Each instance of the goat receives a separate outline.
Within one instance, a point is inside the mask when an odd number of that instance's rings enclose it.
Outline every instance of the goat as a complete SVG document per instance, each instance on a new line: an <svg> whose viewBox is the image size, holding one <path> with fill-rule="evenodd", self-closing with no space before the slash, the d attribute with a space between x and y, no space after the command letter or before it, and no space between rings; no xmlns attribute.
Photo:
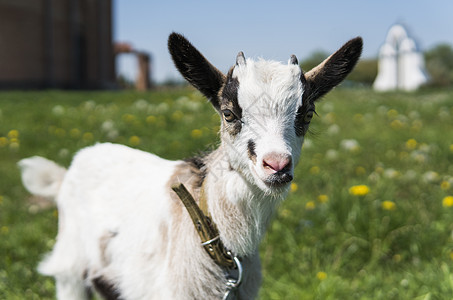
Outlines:
<svg viewBox="0 0 453 300"><path fill-rule="evenodd" d="M149 153L116 144L104 143L85 148L78 152L67 170L42 157L27 158L19 162L25 187L32 193L55 198L59 213L58 237L53 250L38 267L40 273L56 277L57 299L89 299L93 290L108 299L217 299L231 297L235 299L253 299L257 295L261 280L258 246L277 206L287 195L300 154L304 138L315 110L315 101L341 82L353 68L361 55L363 41L360 37L350 40L318 66L304 74L295 56L291 56L287 64L273 61L246 59L242 51L237 55L236 63L225 75L217 69L182 35L173 32L169 37L168 48L175 65L184 78L207 97L221 118L220 146L211 153L185 160L169 161ZM188 212L170 187L181 182L195 199L205 198L209 216L219 233L218 238L235 262L234 268L225 268L214 261L203 246Z"/></svg>

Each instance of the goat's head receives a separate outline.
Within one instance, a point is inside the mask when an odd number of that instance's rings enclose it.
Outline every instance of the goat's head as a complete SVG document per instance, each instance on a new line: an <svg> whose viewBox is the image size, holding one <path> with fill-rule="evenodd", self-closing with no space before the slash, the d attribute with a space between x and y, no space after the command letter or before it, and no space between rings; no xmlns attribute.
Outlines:
<svg viewBox="0 0 453 300"><path fill-rule="evenodd" d="M351 40L318 66L304 74L300 68L294 55L289 59L288 64L262 60L255 61L245 58L242 52L237 55L236 62L226 76L217 69L186 39L180 34L172 33L169 38L168 45L173 61L183 77L207 97L222 118L221 133L221 142L226 151L231 168L238 171L249 181L267 193L281 192L287 190L288 184L293 178L294 167L298 162L304 138L315 110L315 101L321 97L342 81L354 67L360 56L362 49L362 39L358 37Z"/></svg>

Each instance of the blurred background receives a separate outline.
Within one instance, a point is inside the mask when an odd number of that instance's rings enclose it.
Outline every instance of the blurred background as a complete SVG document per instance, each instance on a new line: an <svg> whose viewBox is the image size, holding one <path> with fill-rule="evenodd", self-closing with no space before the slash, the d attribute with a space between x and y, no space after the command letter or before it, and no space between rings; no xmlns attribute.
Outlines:
<svg viewBox="0 0 453 300"><path fill-rule="evenodd" d="M351 82L371 86L374 82L378 72L378 59L391 27L397 24L402 26L414 43L412 49L419 53L426 63L425 75L431 85L450 85L453 80L453 36L451 32L453 21L449 14L453 9L453 2L445 0L395 1L366 2L357 0L339 1L324 0L315 2L311 1L231 1L227 4L207 1L190 2L186 1L66 0L43 0L37 1L15 0L0 0L0 89L21 88L105 89L120 88L133 88L145 90L153 86L181 84L182 80L173 66L166 47L166 39L172 31L183 33L221 70L226 71L233 63L237 52L244 51L247 56L286 61L291 54L296 54L305 71L318 63L352 37L363 36L365 44L363 58L356 70L349 78ZM399 55L404 53L387 49L386 55ZM401 46L400 41L394 44L395 50Z"/></svg>
<svg viewBox="0 0 453 300"><path fill-rule="evenodd" d="M219 116L199 92L185 84L173 65L167 49L167 39L172 30L184 34L216 67L225 72L234 64L237 53L243 51L246 57L271 59L285 62L295 53L304 71L311 69L351 38L362 35L364 42L363 58L344 82L315 105L317 113L304 140L302 155L288 197L279 208L260 247L264 277L259 299L453 299L453 0L387 0L249 1L41 0L0 0L0 299L55 299L54 279L39 274L36 269L39 262L54 246L57 232L58 212L53 203L29 194L22 185L17 161L38 154L67 167L79 149L101 142L119 143L153 153L167 159L183 159L218 146Z"/></svg>

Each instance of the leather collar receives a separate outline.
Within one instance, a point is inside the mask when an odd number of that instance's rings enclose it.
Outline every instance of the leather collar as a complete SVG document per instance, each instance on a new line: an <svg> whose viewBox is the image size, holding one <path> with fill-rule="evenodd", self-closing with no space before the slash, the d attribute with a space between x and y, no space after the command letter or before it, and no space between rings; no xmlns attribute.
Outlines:
<svg viewBox="0 0 453 300"><path fill-rule="evenodd" d="M200 193L199 206L192 196L182 183L179 183L172 186L172 190L176 193L184 205L192 220L196 230L200 237L202 245L209 255L217 265L230 269L235 269L236 265L233 254L225 248L220 238L218 230L211 218L207 208L207 200L205 196L203 185L201 188Z"/></svg>

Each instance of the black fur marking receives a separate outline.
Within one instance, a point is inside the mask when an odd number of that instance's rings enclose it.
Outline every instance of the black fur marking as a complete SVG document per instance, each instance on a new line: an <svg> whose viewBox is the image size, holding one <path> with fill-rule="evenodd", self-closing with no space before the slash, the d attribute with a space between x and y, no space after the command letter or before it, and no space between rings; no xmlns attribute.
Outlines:
<svg viewBox="0 0 453 300"><path fill-rule="evenodd" d="M93 285L98 293L105 299L110 300L118 300L122 299L120 294L119 292L112 283L107 281L104 277L98 277L92 280Z"/></svg>
<svg viewBox="0 0 453 300"><path fill-rule="evenodd" d="M225 80L224 74L217 69L183 36L177 33L173 33L169 36L168 43L168 48L175 65L184 78L207 97L218 111L220 110L220 105L218 97L218 93L224 84Z"/></svg>
<svg viewBox="0 0 453 300"><path fill-rule="evenodd" d="M249 141L248 139L247 149L248 147L248 155L250 160L252 160L252 162L256 163L257 156L256 153L256 145L254 141L250 139Z"/></svg>
<svg viewBox="0 0 453 300"><path fill-rule="evenodd" d="M183 160L191 166L190 170L191 170L192 175L197 177L195 181L195 187L201 187L205 179L207 172L207 168L204 160L208 153L205 153L199 156L196 156Z"/></svg>
<svg viewBox="0 0 453 300"><path fill-rule="evenodd" d="M238 96L239 82L236 78L232 78L232 68L228 75L226 83L222 90L221 95L221 102L222 108L224 107L231 110L239 120L242 118L242 109L238 102Z"/></svg>
<svg viewBox="0 0 453 300"><path fill-rule="evenodd" d="M301 136L305 135L308 130L310 123L305 121L305 116L309 111L313 111L315 114L315 109L314 104L309 103L305 102L304 105L300 106L297 111L296 114L295 122L294 126L296 133L297 136Z"/></svg>
<svg viewBox="0 0 453 300"><path fill-rule="evenodd" d="M286 172L280 171L276 173L269 176L269 177L266 181L266 183L272 187L279 187L285 185L293 180L293 176Z"/></svg>
<svg viewBox="0 0 453 300"><path fill-rule="evenodd" d="M304 85L303 101L312 103L324 95L346 78L346 77L352 70L356 64L361 54L363 46L362 38L358 37L347 42L326 61L321 64L323 64L320 69L315 71L311 76L302 78L301 79Z"/></svg>
<svg viewBox="0 0 453 300"><path fill-rule="evenodd" d="M241 123L242 115L242 109L238 102L238 97L239 81L235 78L232 77L232 73L235 68L231 68L227 76L226 83L220 93L220 97L221 109L229 109L233 113L236 118L233 122L229 122L225 124L227 131L233 136L237 135L241 131L242 127L242 121Z"/></svg>

